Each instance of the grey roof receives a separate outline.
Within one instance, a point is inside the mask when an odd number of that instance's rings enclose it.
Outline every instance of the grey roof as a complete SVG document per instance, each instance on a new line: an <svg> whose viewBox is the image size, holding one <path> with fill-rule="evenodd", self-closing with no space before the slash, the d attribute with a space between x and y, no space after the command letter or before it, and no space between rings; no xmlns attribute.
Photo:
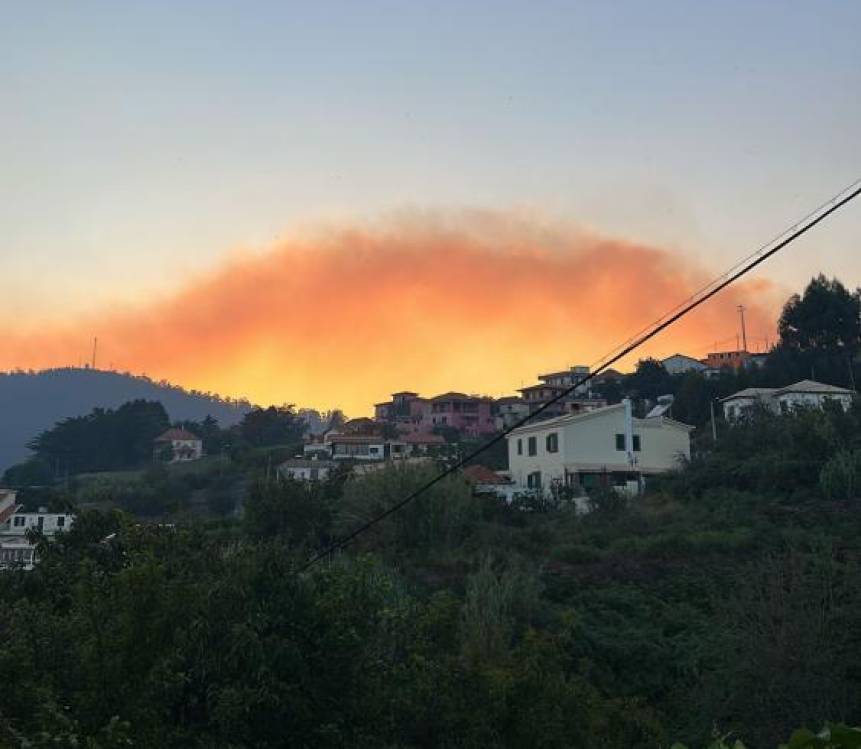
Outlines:
<svg viewBox="0 0 861 749"><path fill-rule="evenodd" d="M615 411L624 410L624 403L619 403L579 413L567 414L543 420L532 421L511 431L505 438L509 438L513 435L523 434L580 422L603 416ZM694 427L675 420L663 415L649 419L634 418L635 425L641 427L652 427L665 425L690 431L694 431Z"/></svg>
<svg viewBox="0 0 861 749"><path fill-rule="evenodd" d="M773 396L772 395L778 390L774 388L762 388L750 387L737 392L719 400L722 402L739 398L760 398Z"/></svg>
<svg viewBox="0 0 861 749"><path fill-rule="evenodd" d="M781 388L748 388L721 399L721 402L741 398L768 398L790 393L803 393L841 395L852 395L855 391L810 380L804 380Z"/></svg>
<svg viewBox="0 0 861 749"><path fill-rule="evenodd" d="M803 380L793 384L777 390L774 395L778 396L785 393L803 393L852 395L854 391L844 388L830 385L810 380Z"/></svg>
<svg viewBox="0 0 861 749"><path fill-rule="evenodd" d="M659 404L655 406L646 414L646 418L653 418L661 416L665 416L672 406L672 403L666 403L662 404Z"/></svg>

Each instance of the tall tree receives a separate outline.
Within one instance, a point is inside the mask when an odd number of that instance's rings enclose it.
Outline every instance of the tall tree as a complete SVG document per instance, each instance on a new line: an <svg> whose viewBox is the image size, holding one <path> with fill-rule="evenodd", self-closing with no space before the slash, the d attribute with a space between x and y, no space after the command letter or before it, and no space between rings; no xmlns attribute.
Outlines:
<svg viewBox="0 0 861 749"><path fill-rule="evenodd" d="M861 341L861 296L857 290L852 294L837 278L829 280L821 274L809 282L802 296L795 294L786 303L779 321L780 344L791 349L802 351L818 350L822 351L838 349L849 352L856 351Z"/></svg>
<svg viewBox="0 0 861 749"><path fill-rule="evenodd" d="M259 407L254 409L245 416L239 426L240 435L250 444L256 447L291 444L300 441L307 427L307 423L297 414L293 406L269 407L265 409Z"/></svg>
<svg viewBox="0 0 861 749"><path fill-rule="evenodd" d="M170 425L169 418L161 402L134 400L115 409L96 409L88 415L61 420L54 427L39 434L28 446L43 460L61 474L122 469L142 465L152 460L153 440Z"/></svg>

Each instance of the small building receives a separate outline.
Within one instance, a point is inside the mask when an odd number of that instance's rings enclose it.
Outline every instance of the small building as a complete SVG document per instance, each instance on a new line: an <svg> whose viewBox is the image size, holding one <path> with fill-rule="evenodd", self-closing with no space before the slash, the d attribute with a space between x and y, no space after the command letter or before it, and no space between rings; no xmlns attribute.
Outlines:
<svg viewBox="0 0 861 749"><path fill-rule="evenodd" d="M402 436L401 439L407 446L407 453L411 455L423 455L445 446L447 443L443 436L435 433L417 432L411 432Z"/></svg>
<svg viewBox="0 0 861 749"><path fill-rule="evenodd" d="M690 371L701 372L708 366L698 359L680 353L676 353L661 360L661 363L670 375L682 374Z"/></svg>
<svg viewBox="0 0 861 749"><path fill-rule="evenodd" d="M391 400L375 404L375 422L388 422L409 427L415 429L419 428L424 420L426 414L429 410L429 403L427 399L419 396L415 391L401 391L393 394Z"/></svg>
<svg viewBox="0 0 861 749"><path fill-rule="evenodd" d="M789 386L777 389L771 396L776 411L783 413L799 408L823 408L828 402L839 404L844 411L849 409L855 396L855 392L849 389L830 385L810 380L803 380Z"/></svg>
<svg viewBox="0 0 861 749"><path fill-rule="evenodd" d="M534 413L543 408L540 418L549 418L563 415L566 411L561 399L548 406L546 404L556 398L562 398L567 386L541 383L519 389L523 400L529 409L529 413Z"/></svg>
<svg viewBox="0 0 861 749"><path fill-rule="evenodd" d="M434 427L452 427L469 436L478 436L493 433L496 427L492 409L492 399L485 397L453 392L449 392L430 399L430 410L425 416L421 426L427 431L432 431Z"/></svg>
<svg viewBox="0 0 861 749"><path fill-rule="evenodd" d="M734 351L712 352L707 354L706 358L702 362L706 368L719 370L723 368L739 369L746 367L751 354L745 350L732 350Z"/></svg>
<svg viewBox="0 0 861 749"><path fill-rule="evenodd" d="M400 439L395 440L387 439L380 435L352 434L329 434L326 438L331 457L335 460L382 461L389 459L397 459L405 456L407 451L406 443Z"/></svg>
<svg viewBox="0 0 861 749"><path fill-rule="evenodd" d="M491 469L481 465L471 465L463 468L463 475L466 481L470 484L475 495L490 495L498 497L510 503L517 492L513 480Z"/></svg>
<svg viewBox="0 0 861 749"><path fill-rule="evenodd" d="M556 487L588 490L597 486L619 487L629 491L638 490L643 478L671 470L690 457L690 434L694 428L663 416L643 419L633 418L629 400L619 404L578 414L567 415L518 427L508 435L509 473L519 491L545 493Z"/></svg>
<svg viewBox="0 0 861 749"><path fill-rule="evenodd" d="M590 367L585 365L575 365L566 370L538 375L538 380L544 384L565 389L569 388L579 382L590 374ZM586 395L589 390L589 382L576 386L574 393L577 395Z"/></svg>
<svg viewBox="0 0 861 749"><path fill-rule="evenodd" d="M725 420L732 421L752 412L757 407L772 409L771 396L775 392L775 388L766 388L750 387L737 392L721 400Z"/></svg>
<svg viewBox="0 0 861 749"><path fill-rule="evenodd" d="M823 408L827 402L837 403L846 411L851 405L856 393L851 390L810 380L803 380L782 388L748 388L721 399L725 420L734 421L751 413L757 406L776 413L787 413L800 408Z"/></svg>
<svg viewBox="0 0 861 749"><path fill-rule="evenodd" d="M323 481L329 478L338 465L335 460L292 458L281 463L277 468L278 476L304 482Z"/></svg>
<svg viewBox="0 0 861 749"><path fill-rule="evenodd" d="M331 457L331 452L329 444L325 440L324 435L307 435L303 445L303 454L306 459L321 458L326 458Z"/></svg>
<svg viewBox="0 0 861 749"><path fill-rule="evenodd" d="M506 396L495 400L493 409L495 416L495 423L497 431L501 431L512 426L521 420L529 414L530 408L523 398L516 396Z"/></svg>
<svg viewBox="0 0 861 749"><path fill-rule="evenodd" d="M31 570L37 561L36 546L29 541L28 531L36 531L49 538L62 531L68 530L74 522L74 514L62 512L50 512L45 508L39 508L37 512L26 512L17 504L15 492L0 490L0 570L15 567Z"/></svg>
<svg viewBox="0 0 861 749"><path fill-rule="evenodd" d="M203 443L200 437L185 429L176 427L167 430L155 439L155 453L158 458L164 451L170 455L169 463L194 461L203 457Z"/></svg>

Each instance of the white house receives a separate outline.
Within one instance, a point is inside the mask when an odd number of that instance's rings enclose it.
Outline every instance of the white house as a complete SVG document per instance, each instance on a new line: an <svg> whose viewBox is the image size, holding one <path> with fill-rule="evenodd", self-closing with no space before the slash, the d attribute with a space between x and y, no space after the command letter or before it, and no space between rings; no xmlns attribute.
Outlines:
<svg viewBox="0 0 861 749"><path fill-rule="evenodd" d="M69 513L52 513L43 508L39 508L38 512L24 512L17 503L15 492L0 490L0 568L20 567L31 570L36 561L35 547L27 538L27 530L38 531L48 537L70 528L74 521L74 516Z"/></svg>
<svg viewBox="0 0 861 749"><path fill-rule="evenodd" d="M803 380L792 385L776 390L771 397L777 411L784 413L800 407L807 407L822 408L827 402L838 403L845 411L850 407L855 393L851 390L809 380Z"/></svg>
<svg viewBox="0 0 861 749"><path fill-rule="evenodd" d="M388 439L376 434L328 434L325 441L329 446L331 457L336 460L352 459L359 461L379 461L402 458L408 454L406 443L401 440Z"/></svg>
<svg viewBox="0 0 861 749"><path fill-rule="evenodd" d="M155 439L156 454L161 449L165 449L170 446L171 463L192 461L200 459L203 455L203 442L198 436L185 429L179 428L170 428Z"/></svg>
<svg viewBox="0 0 861 749"><path fill-rule="evenodd" d="M672 375L684 373L690 371L701 372L706 369L706 365L701 361L695 358L680 353L676 353L662 360L661 363L667 372Z"/></svg>
<svg viewBox="0 0 861 749"><path fill-rule="evenodd" d="M638 490L642 477L668 471L690 456L690 434L694 428L663 416L643 419L632 418L630 402L626 402L583 413L563 416L522 426L508 435L509 473L519 490L548 491L555 486L587 489L602 486L616 486L631 491Z"/></svg>
<svg viewBox="0 0 861 749"><path fill-rule="evenodd" d="M301 481L311 481L326 480L338 464L332 460L294 458L286 460L277 467L278 474L283 477Z"/></svg>
<svg viewBox="0 0 861 749"><path fill-rule="evenodd" d="M849 408L855 395L854 391L809 380L803 380L782 388L748 388L733 394L721 400L724 416L729 421L738 420L758 405L776 413L787 413L798 408L823 408L826 402L836 402L845 410Z"/></svg>

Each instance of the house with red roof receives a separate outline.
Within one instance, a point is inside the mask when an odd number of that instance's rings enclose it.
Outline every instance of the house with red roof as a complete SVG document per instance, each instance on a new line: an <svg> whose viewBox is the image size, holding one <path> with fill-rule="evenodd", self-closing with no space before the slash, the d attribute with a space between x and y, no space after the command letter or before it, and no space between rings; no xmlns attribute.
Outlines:
<svg viewBox="0 0 861 749"><path fill-rule="evenodd" d="M175 427L165 431L154 440L156 458L167 456L167 462L173 463L194 461L203 457L203 443L200 437L185 429Z"/></svg>
<svg viewBox="0 0 861 749"><path fill-rule="evenodd" d="M478 495L492 495L504 499L510 503L517 492L517 488L511 479L483 465L471 465L464 468L462 473L467 482L472 486L473 494Z"/></svg>

